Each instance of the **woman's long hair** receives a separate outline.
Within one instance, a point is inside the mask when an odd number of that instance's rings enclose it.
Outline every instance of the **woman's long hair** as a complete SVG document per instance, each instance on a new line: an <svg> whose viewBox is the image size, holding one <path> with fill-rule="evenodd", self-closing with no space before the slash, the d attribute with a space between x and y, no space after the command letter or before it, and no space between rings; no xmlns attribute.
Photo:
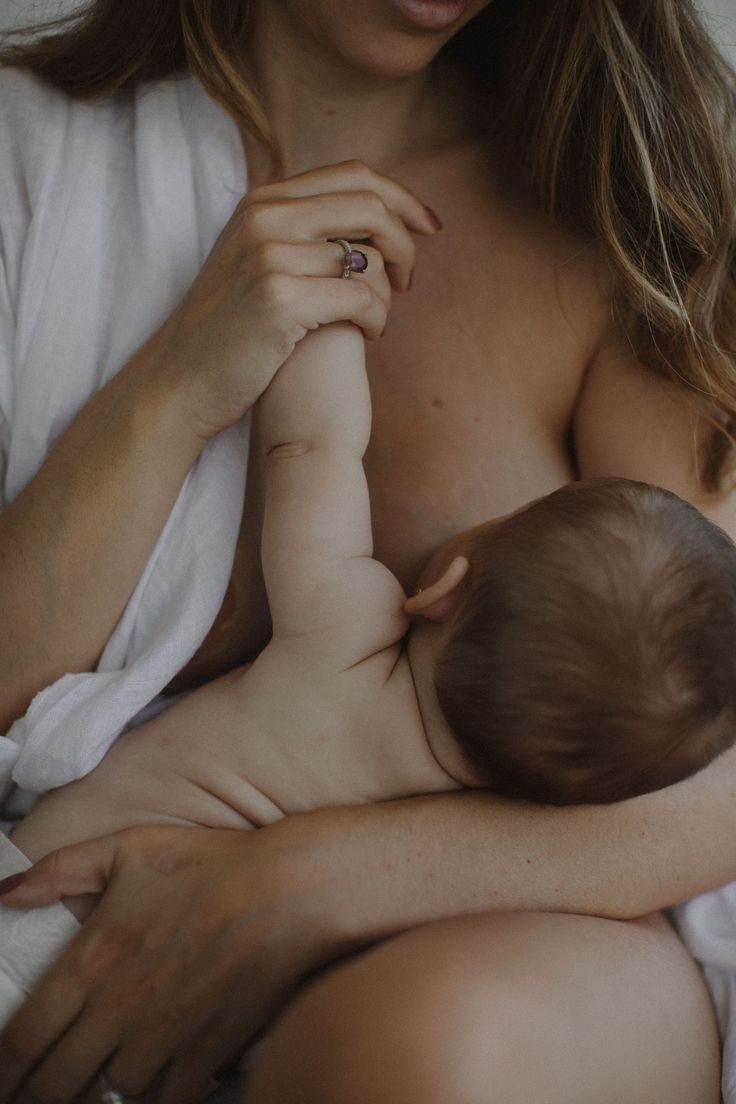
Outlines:
<svg viewBox="0 0 736 1104"><path fill-rule="evenodd" d="M649 369L683 386L713 427L699 460L703 487L712 492L732 481L736 443L736 75L714 45L688 0L494 0L446 46L488 84L498 108L493 138L508 145L536 204L555 220L571 226L601 248L614 275L618 316L636 354ZM28 67L76 98L108 96L147 80L190 71L278 157L268 122L239 61L247 51L253 0L93 0L75 14L34 28L34 38L7 36L0 62Z"/></svg>

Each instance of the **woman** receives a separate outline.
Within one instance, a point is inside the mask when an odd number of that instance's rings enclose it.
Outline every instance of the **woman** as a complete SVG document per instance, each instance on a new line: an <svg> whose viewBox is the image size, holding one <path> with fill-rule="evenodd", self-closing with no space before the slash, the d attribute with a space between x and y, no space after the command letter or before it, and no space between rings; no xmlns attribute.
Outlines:
<svg viewBox="0 0 736 1104"><path fill-rule="evenodd" d="M95 396L30 393L16 372L15 423L35 404L75 406L53 424L58 443L25 488L9 460L13 503L0 516L2 646L4 723L17 722L36 693L70 671L91 672L110 637L146 596L137 582L162 533L191 464L234 430L251 402L237 375L242 357L273 373L305 330L336 317L352 318L373 339L380 335L387 304L352 280L347 294L328 265L325 238L371 239L387 260L394 290L415 286L395 301L384 337L368 345L376 421L368 465L377 553L410 588L418 566L443 537L529 500L577 475L626 475L672 487L736 536L736 506L727 484L735 410L733 85L686 2L398 0L124 4L100 1L75 31L14 56L72 95L86 96L134 87L133 96L71 110L63 94L20 83L43 107L26 121L51 126L33 157L65 134L64 167L78 147L118 203L103 213L120 230L109 266L98 263L87 298L112 280L127 249L156 266L141 244L161 230L145 201L146 166L166 167L183 100L138 82L189 65L241 126L250 188L186 296L173 280L141 348L121 356ZM84 929L0 1041L0 1101L99 1099L99 1071L122 1094L187 1104L269 1018L281 1012L252 1074L247 1104L347 1101L717 1101L718 1035L699 973L668 926L657 916L621 923L736 877L732 845L734 753L680 786L618 806L573 810L533 809L474 794L298 815L255 834L141 827L54 855L5 900L29 906L80 893L104 893ZM258 580L240 539L224 608L203 645L169 689L182 690L242 663L268 630L257 618ZM79 257L73 283L93 259L74 189L65 177L53 256ZM12 175L18 223L58 195L32 158ZM45 325L52 336L73 329L75 294L65 311L38 308L13 337L22 352ZM51 261L29 221L35 251L6 258L7 300L21 312L24 265ZM182 221L166 241L188 281L196 274L191 227ZM136 327L155 289L149 277L141 301L126 298L109 325ZM325 963L374 943L378 946L328 972L291 1000L299 982ZM55 353L61 369L88 352L62 343ZM106 123L104 159L85 126ZM257 486L246 505L244 531L257 521ZM156 103L156 126L134 129ZM115 190L135 160L130 192ZM206 175L204 146L192 163Z"/></svg>

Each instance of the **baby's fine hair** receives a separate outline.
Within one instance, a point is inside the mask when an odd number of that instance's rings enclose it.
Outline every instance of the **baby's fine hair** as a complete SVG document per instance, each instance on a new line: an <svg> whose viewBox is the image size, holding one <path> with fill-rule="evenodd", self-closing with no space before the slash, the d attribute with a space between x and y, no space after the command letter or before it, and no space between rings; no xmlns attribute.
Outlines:
<svg viewBox="0 0 736 1104"><path fill-rule="evenodd" d="M471 573L452 634L437 661L435 680L440 706L473 770L496 792L548 804L609 803L661 788L692 775L732 744L736 736L736 547L723 531L674 494L647 484L620 479L602 479L571 484L541 499L501 523L483 527L470 549Z"/></svg>

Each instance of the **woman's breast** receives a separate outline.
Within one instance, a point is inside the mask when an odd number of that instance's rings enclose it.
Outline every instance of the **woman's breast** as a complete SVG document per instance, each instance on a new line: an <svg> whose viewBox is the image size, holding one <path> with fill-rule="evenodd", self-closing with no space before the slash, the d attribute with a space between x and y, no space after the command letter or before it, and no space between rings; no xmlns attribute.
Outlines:
<svg viewBox="0 0 736 1104"><path fill-rule="evenodd" d="M375 556L390 567L407 589L412 587L426 559L438 545L465 529L508 512L574 478L567 426L559 425L552 409L520 390L519 381L493 372L491 363L484 363L487 376L466 364L467 378L460 386L457 375L435 363L430 349L420 346L412 351L418 367L399 380L391 370L387 349L376 349L371 357L371 381L374 398L374 433L364 462L370 488Z"/></svg>
<svg viewBox="0 0 736 1104"><path fill-rule="evenodd" d="M369 370L374 408L374 429L364 465L370 488L375 556L391 569L409 592L427 558L439 544L462 530L510 511L574 478L564 427L557 425L550 406L529 397L516 375L494 374L488 363L460 378L422 342L407 349L386 339L369 350ZM222 607L209 634L191 661L167 688L169 694L193 688L255 657L270 639L270 621L259 556L263 490L259 471L250 469L245 511L231 580Z"/></svg>

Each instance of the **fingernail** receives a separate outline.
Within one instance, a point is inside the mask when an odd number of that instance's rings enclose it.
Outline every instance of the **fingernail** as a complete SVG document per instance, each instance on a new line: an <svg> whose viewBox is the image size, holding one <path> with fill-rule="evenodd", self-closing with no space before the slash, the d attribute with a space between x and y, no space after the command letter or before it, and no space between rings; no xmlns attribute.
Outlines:
<svg viewBox="0 0 736 1104"><path fill-rule="evenodd" d="M7 894L18 887L24 880L25 875L23 874L15 874L0 881L0 896Z"/></svg>
<svg viewBox="0 0 736 1104"><path fill-rule="evenodd" d="M434 229L438 231L442 229L443 225L441 221L435 212L429 207L425 205L425 210L429 219L432 224Z"/></svg>

